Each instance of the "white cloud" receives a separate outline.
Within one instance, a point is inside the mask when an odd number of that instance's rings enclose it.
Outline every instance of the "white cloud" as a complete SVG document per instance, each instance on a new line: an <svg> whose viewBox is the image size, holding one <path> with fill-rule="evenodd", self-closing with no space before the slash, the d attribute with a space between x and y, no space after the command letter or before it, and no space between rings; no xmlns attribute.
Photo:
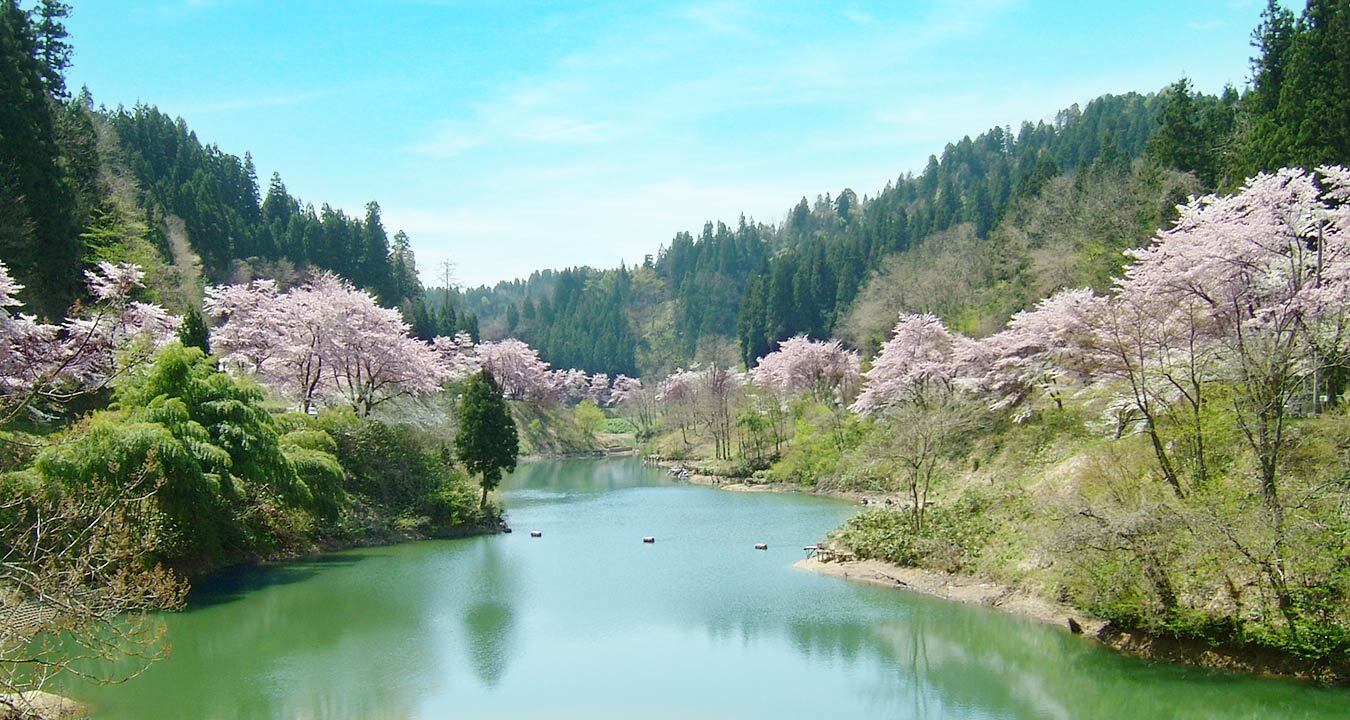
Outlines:
<svg viewBox="0 0 1350 720"><path fill-rule="evenodd" d="M319 90L289 94L250 96L201 100L193 100L177 103L165 101L164 106L174 108L176 112L186 115L198 115L212 113L296 105L309 102L325 97L329 92Z"/></svg>

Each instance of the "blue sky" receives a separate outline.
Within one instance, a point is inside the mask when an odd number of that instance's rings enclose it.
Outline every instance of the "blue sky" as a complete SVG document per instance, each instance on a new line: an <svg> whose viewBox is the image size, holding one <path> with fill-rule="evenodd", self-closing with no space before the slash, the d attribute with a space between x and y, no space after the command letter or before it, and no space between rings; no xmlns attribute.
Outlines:
<svg viewBox="0 0 1350 720"><path fill-rule="evenodd" d="M1000 125L1051 117L1061 107L1109 92L1151 91L1186 74L1204 92L1245 84L1251 36L1264 3L1253 0L1070 2L972 0L960 2L808 3L719 0L680 3L224 0L77 0L69 26L76 53L69 84L87 84L102 105L150 103L185 119L201 138L237 155L251 150L263 185L276 169L294 195L358 212L370 198L380 201L388 229L409 232L425 279L442 260L454 261L457 282L471 285L522 276L537 268L638 262L681 229L697 230L706 219L779 221L796 199L850 187L869 195L905 171L916 171L946 143Z"/></svg>

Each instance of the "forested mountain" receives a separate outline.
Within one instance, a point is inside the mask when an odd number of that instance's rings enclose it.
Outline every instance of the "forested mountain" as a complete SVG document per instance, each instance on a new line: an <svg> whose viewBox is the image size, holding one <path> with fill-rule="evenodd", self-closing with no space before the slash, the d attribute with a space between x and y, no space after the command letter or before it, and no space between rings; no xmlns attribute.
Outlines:
<svg viewBox="0 0 1350 720"><path fill-rule="evenodd" d="M609 372L628 372L628 358L586 357L564 349L552 338L567 338L573 347L630 347L625 338L637 338L636 368L643 373L662 372L700 356L725 358L729 344L736 343L732 355L749 364L795 333L827 338L884 259L919 245L926 238L966 223L983 240L1016 202L1032 200L1056 177L1093 164L1124 165L1143 155L1157 127L1165 96L1132 94L1096 98L1083 109L1075 105L1056 114L1053 122L1023 123L1018 133L1002 126L947 146L919 175L904 174L872 198L848 189L810 201L804 197L786 212L782 224L758 223L741 216L735 227L708 221L698 235L682 231L639 268L603 272L588 268L535 273L530 279L467 291L466 304L479 312L488 335L518 335L534 344L550 362ZM1193 98L1209 114L1231 116L1236 94ZM655 287L644 298L598 288L613 273L606 287L625 287L635 277ZM627 327L610 321L616 301L628 319ZM559 306L577 310L569 315L555 312Z"/></svg>
<svg viewBox="0 0 1350 720"><path fill-rule="evenodd" d="M548 360L606 371L618 365L582 358L547 340L562 335L581 347L615 347L619 330L637 337L636 363L641 373L664 373L698 358L725 357L730 341L747 366L799 332L822 338L842 333L869 350L880 340L862 317L872 311L858 304L859 293L870 284L874 303L884 282L927 282L896 268L924 257L930 265L987 263L979 274L979 297L944 310L944 320L973 333L997 327L1013 313L1069 282L1095 286L1108 281L1123 260L1120 250L1145 242L1187 194L1233 188L1255 172L1293 165L1309 167L1350 158L1350 120L1343 111L1350 94L1350 30L1343 2L1313 0L1299 16L1270 1L1254 34L1251 87L1241 94L1230 86L1218 95L1198 94L1184 78L1158 93L1107 95L1056 113L1052 121L1025 122L1016 130L1003 126L947 145L919 174L906 173L869 198L849 189L796 203L778 224L708 222L697 236L682 231L631 276L649 272L656 291L625 307L628 326L589 321L614 297L588 285L615 271L575 270L587 280L582 292L568 287L564 304L582 317L538 314L541 303L557 307L554 273L467 292L466 300L481 313L488 335L519 334L533 341ZM1065 209L1064 195L1097 200L1089 215L1071 205L1074 243L1048 246L1038 242L1054 207ZM921 309L936 301L911 295L906 309ZM1058 271L1045 266L1054 253L1063 253Z"/></svg>
<svg viewBox="0 0 1350 720"><path fill-rule="evenodd" d="M1036 197L1052 178L1090 164L1100 156L1130 159L1141 155L1154 128L1161 103L1159 96L1131 94L1096 98L1081 111L1076 105L1057 113L1053 123L1024 123L1016 134L1002 127L946 146L940 157L932 156L920 176L905 175L873 197L859 199L852 190L842 190L837 198L824 197L810 207L804 197L791 211L779 230L785 249L756 270L750 280L739 313L737 333L743 360L748 364L772 350L779 341L803 332L816 337L828 337L868 276L886 256L908 250L930 236L969 222L977 238L984 238L1018 199Z"/></svg>

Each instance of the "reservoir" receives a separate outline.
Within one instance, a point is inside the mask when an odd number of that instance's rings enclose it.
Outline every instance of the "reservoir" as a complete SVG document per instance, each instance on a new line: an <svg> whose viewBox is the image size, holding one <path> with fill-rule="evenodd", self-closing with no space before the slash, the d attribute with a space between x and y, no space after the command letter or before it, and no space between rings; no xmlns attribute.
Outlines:
<svg viewBox="0 0 1350 720"><path fill-rule="evenodd" d="M678 483L632 458L527 462L503 482L501 499L515 533L346 551L295 563L227 572L196 583L187 611L163 616L172 654L124 685L68 685L63 691L94 706L95 717L120 719L353 718L565 718L957 718L1345 718L1350 692L1127 659L1068 632L988 610L791 569L803 551L856 510L848 503L806 495L730 492Z"/></svg>

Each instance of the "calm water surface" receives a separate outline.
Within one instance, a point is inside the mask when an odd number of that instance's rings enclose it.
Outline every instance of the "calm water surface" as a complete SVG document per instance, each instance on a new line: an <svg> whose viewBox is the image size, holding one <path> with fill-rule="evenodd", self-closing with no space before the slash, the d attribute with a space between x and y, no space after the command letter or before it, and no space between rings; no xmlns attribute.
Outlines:
<svg viewBox="0 0 1350 720"><path fill-rule="evenodd" d="M106 718L532 718L1350 718L1350 692L1317 689L1290 682L1247 679L1125 659L1066 633L981 609L792 570L803 546L821 538L854 510L847 504L813 497L734 493L676 484L632 459L527 463L504 483L502 499L515 534L341 552L303 563L225 574L196 586L187 612L166 616L173 654L124 686L68 688Z"/></svg>

